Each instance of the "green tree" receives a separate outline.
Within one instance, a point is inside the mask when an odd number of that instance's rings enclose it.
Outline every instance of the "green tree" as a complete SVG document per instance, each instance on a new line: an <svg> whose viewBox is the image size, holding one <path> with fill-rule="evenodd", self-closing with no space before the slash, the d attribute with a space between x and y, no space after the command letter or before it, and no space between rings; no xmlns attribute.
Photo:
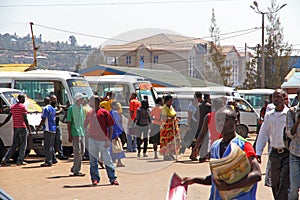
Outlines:
<svg viewBox="0 0 300 200"><path fill-rule="evenodd" d="M212 42L210 42L209 49L210 61L212 68L214 74L217 70L218 71L220 76L217 76L212 79L220 78L222 79L222 83L226 86L232 85L231 84L230 79L231 75L231 71L232 67L230 66L225 66L224 64L226 59L226 55L222 52L222 48L220 44L220 30L217 24L216 18L215 16L214 9L212 9L212 11L211 24L209 29L212 40Z"/></svg>
<svg viewBox="0 0 300 200"><path fill-rule="evenodd" d="M214 9L212 9L211 25L210 26L209 30L211 38L215 45L216 44L218 46L220 46L220 30L217 24L214 12Z"/></svg>
<svg viewBox="0 0 300 200"><path fill-rule="evenodd" d="M246 89L253 89L257 87L257 72L256 68L257 64L256 59L252 59L246 63L246 78L243 84L243 88Z"/></svg>
<svg viewBox="0 0 300 200"><path fill-rule="evenodd" d="M280 19L278 15L275 11L279 9L279 5L277 4L276 0L271 0L271 7L268 8L269 10L268 16L269 24L266 28L267 34L267 42L265 46L265 79L266 83L265 84L266 88L279 88L283 82L285 76L289 70L289 63L290 57L292 50L292 46L284 42L283 28L281 26Z"/></svg>

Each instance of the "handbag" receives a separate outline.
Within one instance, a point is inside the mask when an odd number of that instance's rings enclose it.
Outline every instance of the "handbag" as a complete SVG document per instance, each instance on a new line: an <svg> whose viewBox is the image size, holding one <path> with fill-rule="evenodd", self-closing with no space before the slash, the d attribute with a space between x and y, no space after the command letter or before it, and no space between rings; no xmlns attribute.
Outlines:
<svg viewBox="0 0 300 200"><path fill-rule="evenodd" d="M112 152L115 153L121 153L123 150L121 139L118 137L116 137L116 138L112 140Z"/></svg>

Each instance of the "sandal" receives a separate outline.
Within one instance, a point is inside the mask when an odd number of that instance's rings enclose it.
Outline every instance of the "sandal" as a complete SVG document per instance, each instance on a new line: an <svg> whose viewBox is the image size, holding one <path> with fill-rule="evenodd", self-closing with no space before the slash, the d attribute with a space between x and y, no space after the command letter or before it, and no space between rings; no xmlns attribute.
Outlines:
<svg viewBox="0 0 300 200"><path fill-rule="evenodd" d="M117 167L125 167L125 165L121 163L119 163L118 162Z"/></svg>

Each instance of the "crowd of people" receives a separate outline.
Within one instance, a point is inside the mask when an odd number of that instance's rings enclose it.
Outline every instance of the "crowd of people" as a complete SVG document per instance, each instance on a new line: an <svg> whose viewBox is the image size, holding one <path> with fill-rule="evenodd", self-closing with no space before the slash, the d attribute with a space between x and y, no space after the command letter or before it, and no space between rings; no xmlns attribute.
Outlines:
<svg viewBox="0 0 300 200"><path fill-rule="evenodd" d="M74 176L85 176L81 171L81 165L83 156L87 151L90 162L90 173L92 185L97 185L100 181L100 175L98 171L98 165L104 165L111 185L119 185L115 170L115 161L117 167L124 167L122 160L126 156L124 150L114 153L113 140L122 138L123 146L126 142L126 152L136 152L137 157L148 157L148 143L153 144L154 155L153 159L158 159L161 155L164 161L176 160L178 154L185 152L186 148L191 148L190 160L204 162L211 158L220 159L227 156L231 150L230 146L234 143L244 151L249 161L250 171L244 178L235 183L231 184L215 179L212 174L204 178L184 178L183 184L195 184L212 185L210 199L221 199L220 192L250 186L250 190L241 193L234 199L256 199L257 182L261 180L260 162L265 145L269 143L269 162L267 169L266 185L271 186L274 199L278 200L285 199L294 200L298 199L298 193L300 185L300 107L300 103L289 108L286 103L287 94L280 89L276 89L268 102L262 109L263 122L259 128L257 138L253 147L247 140L236 134L236 127L239 122L239 114L236 104L222 97L211 100L210 95L195 91L193 102L188 106L188 130L182 138L176 112L172 104L173 99L170 94L155 100L156 106L150 110L147 97L139 101L137 93L132 93L129 102L129 111L128 130L124 130L122 120L122 107L120 103L113 99L113 95L110 91L104 98L94 95L87 101L85 94L77 93L74 98L75 103L68 108L67 118L68 132L68 140L72 143L74 156L73 164L70 170ZM41 122L37 129L44 128L45 160L40 167L50 167L57 162L55 152L58 152L58 159L69 159L62 154L58 115L62 112L54 94L49 97L45 98ZM24 95L20 94L18 98L18 103L11 107L10 115L0 124L0 128L13 117L14 131L14 138L12 146L1 161L1 165L6 165L17 147L20 152L17 165L27 164L24 161L26 145L26 128L30 131L26 116L26 110L24 106ZM300 99L300 89L296 96Z"/></svg>

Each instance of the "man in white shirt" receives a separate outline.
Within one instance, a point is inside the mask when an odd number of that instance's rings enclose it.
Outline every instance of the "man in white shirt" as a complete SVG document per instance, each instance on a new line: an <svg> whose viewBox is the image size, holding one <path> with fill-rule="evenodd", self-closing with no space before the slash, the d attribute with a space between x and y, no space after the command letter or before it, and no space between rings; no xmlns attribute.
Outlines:
<svg viewBox="0 0 300 200"><path fill-rule="evenodd" d="M266 113L265 117L258 136L256 147L256 151L259 163L261 161L261 157L264 148L268 139L270 139L270 144L272 148L269 158L271 162L271 178L272 190L274 198L276 200L288 199L289 177L289 151L285 144L284 138L286 138L285 133L287 114L289 110L285 105L285 101L284 100L287 94L280 89L276 89L273 94L273 102L276 108Z"/></svg>

